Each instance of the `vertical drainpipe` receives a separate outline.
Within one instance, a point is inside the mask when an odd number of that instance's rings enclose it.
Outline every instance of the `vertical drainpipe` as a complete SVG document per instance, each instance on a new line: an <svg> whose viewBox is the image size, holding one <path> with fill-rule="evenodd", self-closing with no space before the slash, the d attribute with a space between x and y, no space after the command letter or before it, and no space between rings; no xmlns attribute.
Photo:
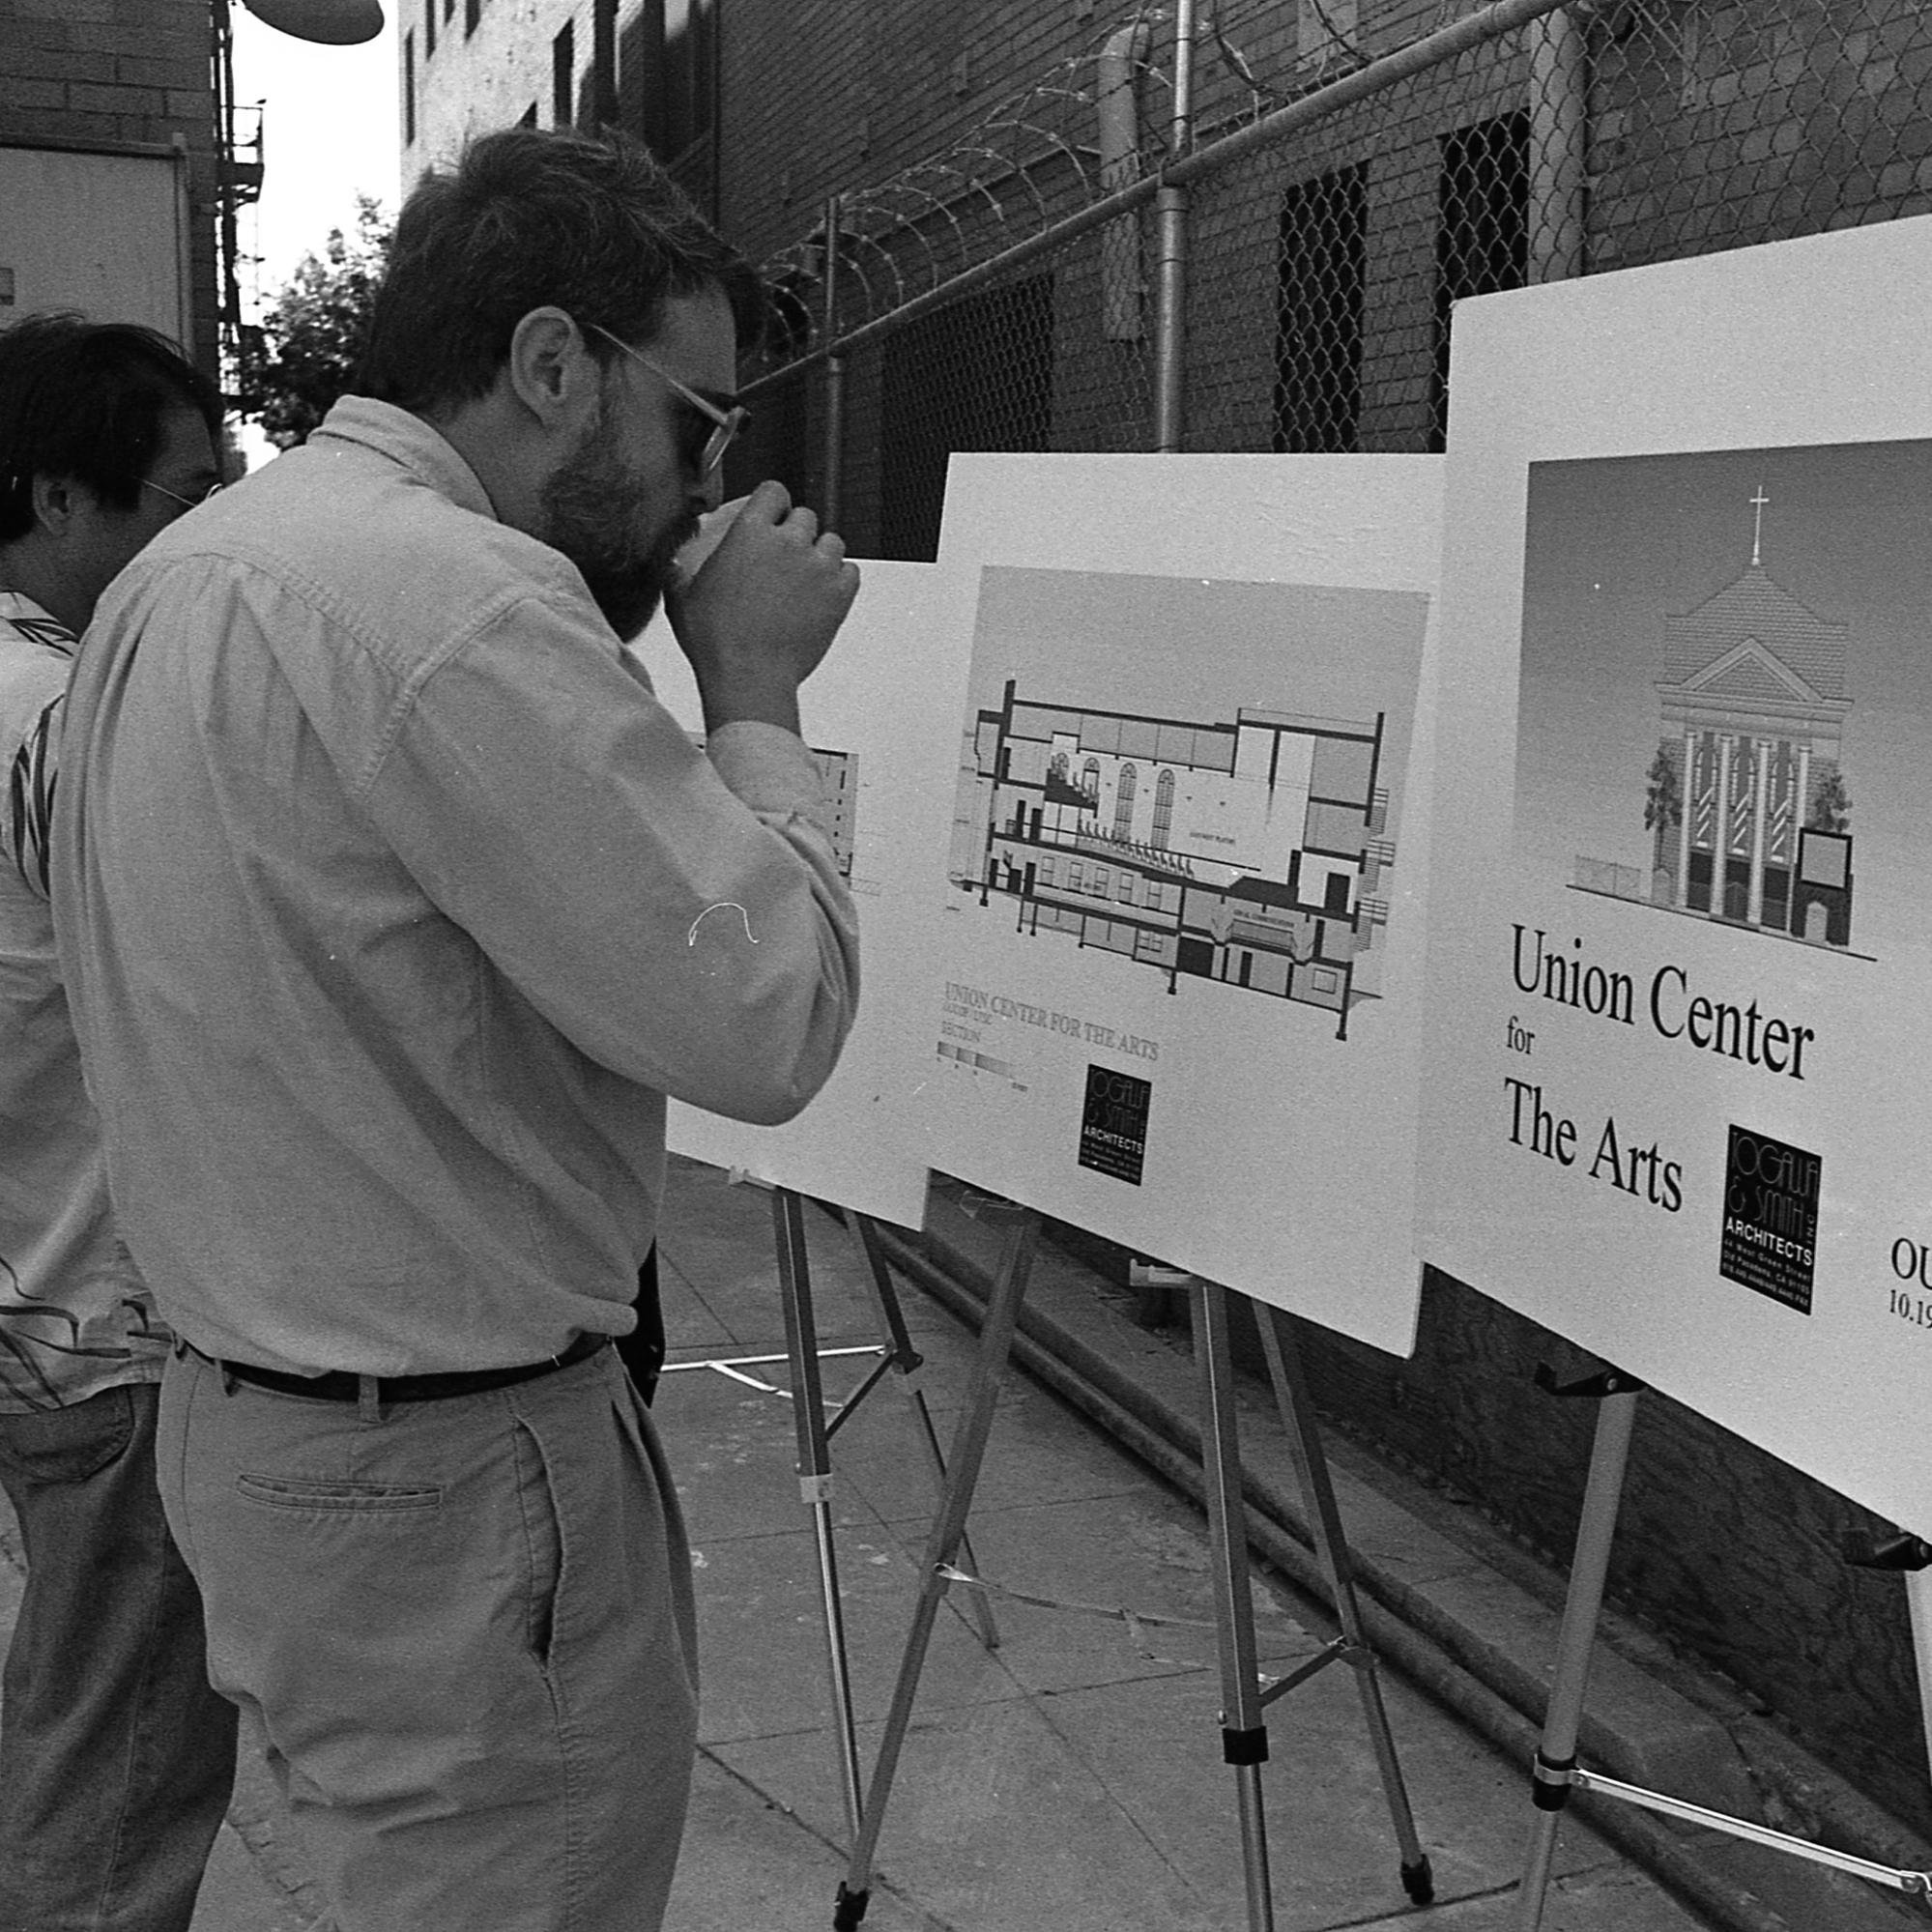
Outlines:
<svg viewBox="0 0 1932 1932"><path fill-rule="evenodd" d="M176 333L178 342L190 360L200 361L195 331L191 201L191 159L185 132L177 128L170 137L175 192L174 198L177 289Z"/></svg>
<svg viewBox="0 0 1932 1932"><path fill-rule="evenodd" d="M841 510L843 426L845 388L845 357L834 354L827 357L825 364L824 408L825 413L821 513L821 522L828 529L837 529ZM837 340L838 274L842 213L842 198L834 194L824 205L824 263L822 280L822 339L828 344Z"/></svg>
<svg viewBox="0 0 1932 1932"><path fill-rule="evenodd" d="M1529 23L1530 91L1529 282L1535 284L1579 276L1586 267L1586 156L1588 133L1588 66L1585 31L1569 8L1561 8Z"/></svg>
<svg viewBox="0 0 1932 1932"><path fill-rule="evenodd" d="M701 14L692 17L702 22L702 32L709 37L705 65L706 76L708 132L709 218L713 227L723 228L723 180L724 157L722 131L724 98L723 69L725 52L720 10L714 7Z"/></svg>
<svg viewBox="0 0 1932 1932"><path fill-rule="evenodd" d="M1115 31L1107 41L1097 62L1096 113L1101 189L1107 195L1132 185L1138 175L1139 140L1138 87L1151 45L1151 24L1145 19ZM1108 223L1101 241L1102 333L1107 341L1137 342L1142 338L1141 220L1138 212Z"/></svg>
<svg viewBox="0 0 1932 1932"><path fill-rule="evenodd" d="M1182 448L1184 430L1184 381L1188 196L1185 188L1164 185L1157 195L1157 289L1155 330L1156 350L1154 448L1162 453ZM1176 9L1172 122L1168 147L1168 160L1179 160L1191 150L1193 134L1193 70L1196 18L1195 0L1179 0Z"/></svg>

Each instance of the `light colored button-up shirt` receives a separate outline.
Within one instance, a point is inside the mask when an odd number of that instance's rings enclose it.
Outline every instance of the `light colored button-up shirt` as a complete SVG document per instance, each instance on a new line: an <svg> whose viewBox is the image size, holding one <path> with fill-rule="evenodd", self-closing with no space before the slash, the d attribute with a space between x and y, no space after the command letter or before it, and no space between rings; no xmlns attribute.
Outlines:
<svg viewBox="0 0 1932 1932"><path fill-rule="evenodd" d="M57 934L122 1231L171 1323L203 1353L279 1369L388 1375L523 1364L561 1351L578 1332L623 1333L662 1197L664 1096L769 1123L798 1111L832 1070L858 991L855 912L839 878L814 756L794 735L758 722L725 725L700 753L660 705L561 553L498 521L473 470L421 419L370 399L346 398L307 444L173 525L118 579L101 604L69 700L53 871Z"/></svg>
<svg viewBox="0 0 1932 1932"><path fill-rule="evenodd" d="M82 1083L80 1064L57 966L47 879L47 848L55 785L59 711L76 646L72 634L29 598L0 590L0 1413L65 1407L121 1384L159 1379L168 1341L128 1252L114 1236L98 1123Z"/></svg>

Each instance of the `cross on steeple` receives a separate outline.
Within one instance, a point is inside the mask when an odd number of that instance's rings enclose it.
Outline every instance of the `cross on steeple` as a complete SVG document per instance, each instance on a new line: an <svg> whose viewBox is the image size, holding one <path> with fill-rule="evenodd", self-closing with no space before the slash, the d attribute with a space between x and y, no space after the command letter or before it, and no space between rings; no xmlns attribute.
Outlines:
<svg viewBox="0 0 1932 1932"><path fill-rule="evenodd" d="M1762 511L1771 502L1759 483L1756 495L1750 501L1755 508L1752 567L1761 567Z"/></svg>

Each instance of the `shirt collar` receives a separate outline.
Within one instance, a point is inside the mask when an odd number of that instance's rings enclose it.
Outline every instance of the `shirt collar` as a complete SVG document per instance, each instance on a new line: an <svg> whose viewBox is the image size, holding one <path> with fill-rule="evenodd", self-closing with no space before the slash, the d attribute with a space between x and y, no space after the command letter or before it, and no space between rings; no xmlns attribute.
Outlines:
<svg viewBox="0 0 1932 1932"><path fill-rule="evenodd" d="M19 592L0 588L0 618L32 641L49 646L71 655L78 641L73 633L32 599Z"/></svg>
<svg viewBox="0 0 1932 1932"><path fill-rule="evenodd" d="M423 418L393 405L368 397L346 395L337 401L310 439L311 444L335 440L360 446L393 461L457 505L497 521L495 506L476 475L455 448Z"/></svg>

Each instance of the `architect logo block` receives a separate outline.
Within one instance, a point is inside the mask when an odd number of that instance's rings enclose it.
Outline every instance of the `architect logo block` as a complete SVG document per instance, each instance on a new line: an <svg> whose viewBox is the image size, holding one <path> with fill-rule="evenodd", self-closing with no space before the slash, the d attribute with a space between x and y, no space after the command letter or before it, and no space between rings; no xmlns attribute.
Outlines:
<svg viewBox="0 0 1932 1932"><path fill-rule="evenodd" d="M1079 1165L1138 1186L1141 1184L1152 1082L1130 1074L1089 1063L1087 1071L1078 1159Z"/></svg>
<svg viewBox="0 0 1932 1932"><path fill-rule="evenodd" d="M1728 1130L1725 1200L1719 1267L1720 1275L1804 1314L1810 1314L1822 1168L1820 1157L1772 1138L1731 1125Z"/></svg>

